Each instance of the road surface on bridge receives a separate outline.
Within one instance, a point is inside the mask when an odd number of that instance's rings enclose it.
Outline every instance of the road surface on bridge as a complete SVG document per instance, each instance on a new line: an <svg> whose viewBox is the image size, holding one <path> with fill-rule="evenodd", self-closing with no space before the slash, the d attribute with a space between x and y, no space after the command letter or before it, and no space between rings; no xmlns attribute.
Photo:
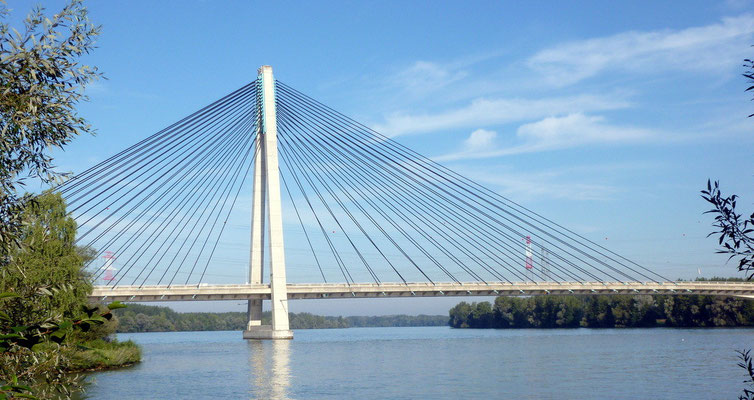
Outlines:
<svg viewBox="0 0 754 400"><path fill-rule="evenodd" d="M691 294L730 296L754 298L754 282L706 282L602 282L559 282L533 282L445 283L417 283L347 284L341 283L319 284L303 284L287 283L288 299L365 298L392 297L486 296L511 296L589 294L609 295L614 294L664 294L668 295ZM143 286L118 286L114 287L96 286L90 296L92 300L149 302L156 301L270 299L270 286L266 284L241 284L219 285L201 284L203 285Z"/></svg>

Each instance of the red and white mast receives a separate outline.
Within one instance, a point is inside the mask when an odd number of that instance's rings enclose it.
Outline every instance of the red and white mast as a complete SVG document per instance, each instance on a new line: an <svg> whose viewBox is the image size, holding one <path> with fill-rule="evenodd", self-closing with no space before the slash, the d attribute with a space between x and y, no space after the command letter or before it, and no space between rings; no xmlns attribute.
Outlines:
<svg viewBox="0 0 754 400"><path fill-rule="evenodd" d="M112 266L116 257L113 252L109 251L105 251L102 257L105 261L105 265L101 268L105 271L103 279L106 285L110 283L114 280L113 272L117 270Z"/></svg>
<svg viewBox="0 0 754 400"><path fill-rule="evenodd" d="M525 269L529 272L531 272L533 268L533 253L531 247L531 237L526 235L525 240Z"/></svg>

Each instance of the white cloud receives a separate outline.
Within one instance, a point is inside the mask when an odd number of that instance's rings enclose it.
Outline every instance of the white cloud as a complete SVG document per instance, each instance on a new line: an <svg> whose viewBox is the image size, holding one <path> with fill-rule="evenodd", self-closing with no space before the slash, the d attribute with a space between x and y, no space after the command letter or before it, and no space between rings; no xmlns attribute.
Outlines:
<svg viewBox="0 0 754 400"><path fill-rule="evenodd" d="M412 115L406 114L394 114L386 118L385 122L381 124L373 124L373 129L388 136L423 133L456 128L466 128L474 126L506 123L543 117L548 115L616 109L628 107L628 103L613 96L586 95L550 98L533 100L516 98L512 99L505 98L497 99L479 99L466 106L441 113Z"/></svg>
<svg viewBox="0 0 754 400"><path fill-rule="evenodd" d="M605 201L613 197L620 190L614 186L579 182L563 182L563 175L543 174L518 174L516 175L501 176L495 179L497 185L501 187L503 192L507 195L518 200L527 200L545 198L584 201Z"/></svg>
<svg viewBox="0 0 754 400"><path fill-rule="evenodd" d="M452 65L443 65L436 63L424 61L418 61L407 68L397 73L393 78L393 82L409 93L418 94L422 94L439 89L446 86L467 76L466 72L458 69Z"/></svg>
<svg viewBox="0 0 754 400"><path fill-rule="evenodd" d="M627 32L607 37L591 39L563 44L537 53L527 61L529 66L545 75L550 84L559 85L568 85L606 71L655 72L667 70L678 71L702 71L715 72L739 66L740 61L748 50L754 30L754 18L748 15L732 18L725 18L720 23L674 31L670 30L647 32Z"/></svg>
<svg viewBox="0 0 754 400"><path fill-rule="evenodd" d="M571 167L534 171L514 171L506 167L497 167L488 165L483 168L462 168L461 173L486 186L496 188L496 191L508 197L521 201L552 199L584 201L600 201L609 200L622 190L618 187L597 183L590 183L574 176L580 175L585 171L592 171L604 168L612 168L612 166L599 166ZM636 168L634 166L624 168Z"/></svg>
<svg viewBox="0 0 754 400"><path fill-rule="evenodd" d="M617 126L607 124L605 118L600 116L591 116L580 113L574 113L559 117L548 117L536 122L524 124L517 129L516 137L520 143L507 147L497 148L493 146L492 140L488 141L487 146L481 146L474 148L465 147L462 151L435 157L436 161L448 161L452 160L488 158L506 155L563 149L586 145L601 144L630 143L644 142L654 140L661 136L657 132L640 128Z"/></svg>
<svg viewBox="0 0 754 400"><path fill-rule="evenodd" d="M642 141L651 137L653 133L647 130L638 128L614 126L605 124L605 118L600 116L589 116L578 112L561 117L549 117L539 121L520 126L517 131L517 136L525 141L532 150L545 150L572 147L583 144L604 143L621 143Z"/></svg>
<svg viewBox="0 0 754 400"><path fill-rule="evenodd" d="M477 129L470 134L468 138L464 141L464 145L467 151L477 151L482 150L488 148L493 145L496 137L497 133L493 131L482 129Z"/></svg>

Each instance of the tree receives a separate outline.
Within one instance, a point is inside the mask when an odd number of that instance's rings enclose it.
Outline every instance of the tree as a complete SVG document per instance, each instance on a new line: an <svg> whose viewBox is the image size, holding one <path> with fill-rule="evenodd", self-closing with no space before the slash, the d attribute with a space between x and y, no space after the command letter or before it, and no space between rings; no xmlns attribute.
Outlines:
<svg viewBox="0 0 754 400"><path fill-rule="evenodd" d="M61 346L65 347L64 339L72 334L87 339L100 338L115 327L105 323L112 318L109 309L101 310L96 306L87 306L87 297L91 290L90 280L82 271L89 253L75 246L76 223L66 212L64 199L57 193L46 192L27 204L20 216L23 228L19 235L20 246L13 248L10 253L11 262L0 271L0 293L4 294L0 321L0 382L15 382L22 387L34 387L36 395L68 395L70 390L76 388L75 382L66 372L67 360ZM4 392L0 388L0 399Z"/></svg>
<svg viewBox="0 0 754 400"><path fill-rule="evenodd" d="M707 236L718 235L718 242L721 247L717 253L729 254L729 259L738 258L738 270L745 272L749 281L754 275L754 229L754 212L747 218L736 209L738 196L734 194L729 196L724 196L720 189L718 180L713 184L708 180L707 189L701 191L703 199L714 206L707 213L715 214L713 226L717 229Z"/></svg>
<svg viewBox="0 0 754 400"><path fill-rule="evenodd" d="M720 190L719 182L715 181L713 186L708 178L706 190L702 190L702 198L713 205L713 209L706 212L716 214L713 225L718 229L709 235L719 235L718 242L722 247L718 252L730 255L729 259L738 258L738 270L745 272L748 281L754 278L754 225L754 212L747 218L736 210L737 195L724 196ZM750 92L754 91L754 60L745 58L743 66L747 69L742 75L747 79L748 86L745 91ZM743 362L738 364L749 372L750 379L744 382L751 385L754 380L754 376L749 355L749 350L739 352ZM743 393L738 399L750 400L754 399L754 392L748 389L744 389ZM751 113L748 117L754 117Z"/></svg>
<svg viewBox="0 0 754 400"><path fill-rule="evenodd" d="M95 67L80 64L78 59L92 50L101 27L89 23L86 9L81 0L73 0L58 13L50 17L44 16L44 8L36 7L27 16L23 29L14 30L5 21L9 14L4 2L0 3L0 268L8 262L10 249L14 247L21 224L19 216L25 204L33 199L32 195L20 195L19 191L27 178L38 178L50 184L62 176L53 165L49 151L53 148L61 148L81 133L93 132L84 119L77 114L76 106L86 99L83 90L85 86L101 76Z"/></svg>
<svg viewBox="0 0 754 400"><path fill-rule="evenodd" d="M38 225L39 230L23 236L24 218L28 218L37 201L33 195L19 193L28 178L37 178L46 183L52 183L62 176L53 165L49 150L64 147L78 134L93 131L76 111L77 104L87 99L82 92L85 86L101 76L96 68L79 64L80 58L92 50L101 27L89 23L86 9L81 0L73 0L54 16L46 17L42 7L36 7L28 15L21 29L12 29L7 21L9 13L4 1L0 0L0 271L9 291L0 294L0 398L27 396L31 393L46 396L52 393L67 395L72 378L66 373L59 346L70 332L86 331L112 317L109 310L100 311L95 307L85 307L80 301L86 286L63 284L57 286L46 283L36 269L39 263L33 250L58 251L65 255L59 262L66 265L76 265L83 256L65 242L76 232L57 231L58 237L45 235L43 225ZM31 281L23 284L13 280L14 273L29 272ZM61 318L61 314L74 314L73 304L84 307L78 311L82 318ZM49 278L70 277L71 270L64 268L56 273ZM53 241L60 247L48 247ZM13 264L15 257L19 258L19 264ZM58 222L66 220L58 215Z"/></svg>
<svg viewBox="0 0 754 400"><path fill-rule="evenodd" d="M471 316L468 321L469 327L474 328L490 328L492 325L493 314L492 309L492 305L487 301L478 303L472 305L472 309Z"/></svg>
<svg viewBox="0 0 754 400"><path fill-rule="evenodd" d="M714 207L706 212L716 215L713 225L717 230L712 232L707 236L718 235L718 242L721 248L718 252L730 255L728 259L738 258L738 270L746 272L747 280L751 280L754 276L754 226L754 212L747 218L736 209L738 196L734 194L727 196L723 195L720 189L719 181L712 182L708 178L706 190L701 190L702 198ZM754 93L754 60L745 58L743 66L747 69L742 75L747 79L748 86L745 91ZM754 117L754 113L747 116Z"/></svg>
<svg viewBox="0 0 754 400"><path fill-rule="evenodd" d="M471 305L465 302L460 302L449 311L449 326L456 328L469 328L469 318L475 305Z"/></svg>
<svg viewBox="0 0 754 400"><path fill-rule="evenodd" d="M0 272L0 292L14 293L18 296L8 300L4 305L4 309L14 324L21 326L31 325L36 321L63 316L73 318L82 317L81 305L86 304L88 295L92 288L89 278L85 276L82 268L92 257L90 252L74 245L77 225L74 219L67 215L64 201L59 193L46 192L27 205L20 217L24 227L19 236L20 246L11 250L12 262ZM39 296L35 294L53 289L56 291L55 296Z"/></svg>

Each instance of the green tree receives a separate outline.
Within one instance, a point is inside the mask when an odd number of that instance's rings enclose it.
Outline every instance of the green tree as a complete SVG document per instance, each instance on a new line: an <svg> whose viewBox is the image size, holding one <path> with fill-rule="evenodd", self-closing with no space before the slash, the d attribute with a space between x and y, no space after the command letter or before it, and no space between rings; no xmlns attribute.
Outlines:
<svg viewBox="0 0 754 400"><path fill-rule="evenodd" d="M491 328L493 319L492 305L488 302L483 302L472 304L472 309L471 316L468 320L469 327L474 328Z"/></svg>
<svg viewBox="0 0 754 400"><path fill-rule="evenodd" d="M25 262L35 263L28 255L29 248L20 248L25 211L34 204L34 196L18 194L27 178L39 178L42 182L53 183L59 176L49 154L51 149L63 147L78 134L92 130L77 113L76 106L85 99L83 92L85 86L100 76L96 69L79 63L80 58L92 49L100 28L88 22L86 9L80 0L74 0L53 16L47 17L42 7L36 7L28 15L22 27L13 30L8 22L9 12L4 1L0 0L0 268L6 281L17 271L23 271ZM82 311L87 318L74 320L60 320L58 315L47 317L66 308L81 293L66 286L53 287L30 285L13 287L13 292L0 292L2 311L0 317L0 397L27 395L30 389L23 381L37 385L35 380L44 378L47 383L62 390L70 379L63 370L59 351L37 352L39 345L62 342L67 333L75 329L87 330L94 321L104 321L92 307ZM17 311L30 304L44 308L29 308L30 314L24 315ZM10 264L15 256L26 257L21 266ZM20 320L26 321L27 325L13 325ZM32 243L39 248L45 248L44 243ZM41 388L34 393L45 394ZM111 316L107 310L103 315Z"/></svg>
<svg viewBox="0 0 754 400"><path fill-rule="evenodd" d="M101 27L89 23L86 8L80 0L73 1L51 17L45 16L43 7L36 7L28 15L22 29L14 29L6 22L9 12L4 2L0 3L0 267L8 262L9 252L14 246L21 224L19 216L24 204L33 198L29 195L20 195L19 191L27 178L34 177L50 184L61 176L56 170L49 152L53 148L62 148L78 134L93 131L76 110L77 105L86 98L83 92L84 87L101 76L96 68L80 64L80 58L92 50Z"/></svg>
<svg viewBox="0 0 754 400"><path fill-rule="evenodd" d="M734 194L725 197L720 189L719 181L712 182L708 180L706 189L701 191L703 199L714 206L705 213L715 214L713 226L717 229L708 235L718 235L718 243L721 247L717 253L729 254L729 259L738 259L738 270L744 272L750 281L754 275L754 227L754 212L748 218L736 209L738 196Z"/></svg>
<svg viewBox="0 0 754 400"><path fill-rule="evenodd" d="M495 299L493 310L494 314L494 326L497 328L510 328L514 327L515 319L514 310L515 312L514 298L505 296L500 296Z"/></svg>
<svg viewBox="0 0 754 400"><path fill-rule="evenodd" d="M468 328L469 326L468 321L472 311L472 306L465 302L461 302L452 308L449 312L449 326L456 328Z"/></svg>
<svg viewBox="0 0 754 400"><path fill-rule="evenodd" d="M93 287L81 268L91 257L90 252L74 245L77 225L75 221L66 213L65 202L59 193L46 192L27 205L21 215L24 228L19 237L21 245L11 250L12 263L0 271L0 292L9 292L19 295L6 301L4 308L13 323L23 326L32 324L40 320L65 316L71 318L82 316L81 304L86 304L88 295ZM38 296L39 291L55 290L55 296Z"/></svg>
<svg viewBox="0 0 754 400"><path fill-rule="evenodd" d="M100 313L110 316L109 310L100 311L97 307L86 307L87 296L91 291L91 284L82 270L89 253L75 246L76 223L66 212L64 199L57 193L46 192L27 204L20 214L23 228L18 237L20 245L10 250L10 263L0 271L0 293L5 293L7 297L3 299L0 329L0 335L11 336L23 332L16 342L0 344L0 382L10 382L20 378L26 386L36 386L35 394L47 396L59 391L64 395L69 394L68 390L75 387L74 383L66 373L67 359L59 349L65 335L77 334L84 338L100 337L113 329L112 325L104 326L106 319L95 317Z"/></svg>

